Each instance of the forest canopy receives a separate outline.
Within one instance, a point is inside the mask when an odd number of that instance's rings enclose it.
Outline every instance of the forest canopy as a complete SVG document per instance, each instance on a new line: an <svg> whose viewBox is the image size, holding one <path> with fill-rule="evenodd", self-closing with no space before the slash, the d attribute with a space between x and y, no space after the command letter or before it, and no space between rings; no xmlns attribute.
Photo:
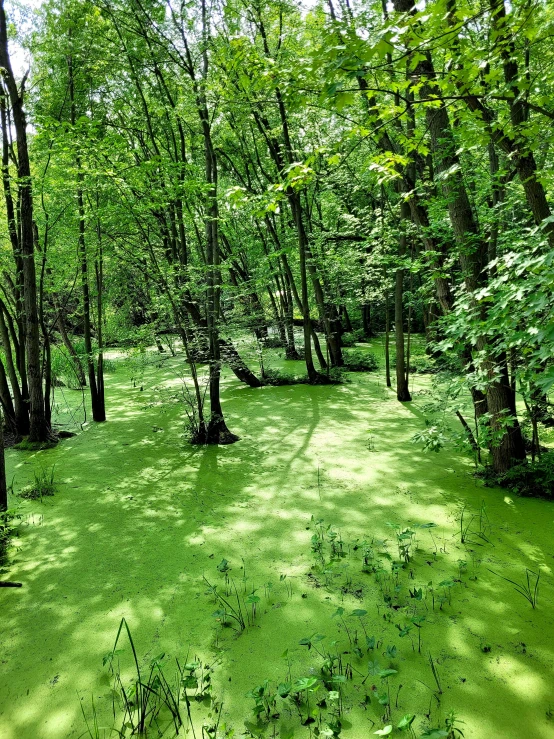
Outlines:
<svg viewBox="0 0 554 739"><path fill-rule="evenodd" d="M552 181L552 9L548 4L491 2L367 3L200 2L194 3L54 1L26 11L14 9L9 24L2 13L4 219L1 396L6 423L17 434L42 442L50 435L51 340L62 337L72 357L71 332L82 334L86 369L75 360L80 383L89 383L94 420L104 419L102 349L142 326L175 331L184 345L194 382L193 435L197 441L233 442L219 400L219 369L225 361L251 386L261 384L225 336L231 326L255 332L258 339L281 342L289 358L299 357L293 326L301 321L308 382L324 382L326 369L344 366L343 334L360 339L388 326L395 328L394 370L398 400L410 401L407 333L425 331L429 354L463 372L483 443L490 448L494 470L502 474L527 456L515 401L522 397L533 427L534 451L539 447L537 422L550 419L546 394L553 383L552 270L554 223L549 198ZM11 68L9 44L27 48L33 62L20 79ZM209 403L205 406L195 367L198 358L210 360Z"/></svg>

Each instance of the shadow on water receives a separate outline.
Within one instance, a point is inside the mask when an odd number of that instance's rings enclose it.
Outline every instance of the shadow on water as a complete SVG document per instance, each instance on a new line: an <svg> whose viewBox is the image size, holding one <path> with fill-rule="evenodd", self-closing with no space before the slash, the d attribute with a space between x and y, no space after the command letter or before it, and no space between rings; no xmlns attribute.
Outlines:
<svg viewBox="0 0 554 739"><path fill-rule="evenodd" d="M12 450L8 453L9 474L22 486L38 466L56 466L58 491L53 499L25 504L22 531L9 576L25 583L19 592L1 592L0 738L26 739L79 736L83 730L76 690L101 702L108 689L102 682L102 656L110 650L121 617L127 618L142 655L185 655L190 647L207 656L214 645L213 603L206 597L201 577L217 578L216 564L224 557L231 563L233 578L245 575L258 587L285 574L294 587L292 599L279 590L266 603L257 625L236 639L221 637L221 684L225 686L226 716L240 728L250 705L243 694L267 677L283 677L282 651L289 646L300 670L311 664L297 641L312 632L338 633L331 616L339 595L311 587L305 577L311 565L309 524L312 515L340 528L345 539L391 537L386 523L436 523L440 554L418 565L429 580L454 572L461 557L482 559L478 579L463 589L442 617L432 617L425 638L440 661L450 706L466 721L466 738L554 737L554 729L546 719L554 681L553 617L548 605L554 595L551 576L554 508L544 501L513 499L498 489L485 489L471 476L471 462L453 452L425 453L410 440L422 424L418 403L400 406L373 375L352 376L350 384L326 387L292 386L252 390L225 376L223 403L229 427L241 437L239 444L217 448L192 448L184 443L182 408L178 403L160 403L156 386L175 384L179 358L145 369L144 392L133 386L124 367L108 378L109 422L86 430L57 448L33 455ZM492 529L490 546L463 547L458 540L456 514L462 504L477 512L484 501ZM539 609L533 612L509 584L489 572L488 567L518 579L526 566L543 572ZM429 666L407 654L400 660L408 680L429 681ZM362 710L358 722L345 736L360 736L372 727ZM375 628L381 628L371 588L364 585ZM483 639L492 643L491 653L480 651ZM429 553L435 546L428 537L421 544ZM419 704L430 702L422 687Z"/></svg>

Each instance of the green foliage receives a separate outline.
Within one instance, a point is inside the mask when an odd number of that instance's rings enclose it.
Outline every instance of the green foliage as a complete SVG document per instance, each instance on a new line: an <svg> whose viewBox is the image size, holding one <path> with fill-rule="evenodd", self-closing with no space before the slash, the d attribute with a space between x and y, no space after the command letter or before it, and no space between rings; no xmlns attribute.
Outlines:
<svg viewBox="0 0 554 739"><path fill-rule="evenodd" d="M375 371L379 368L379 364L375 354L361 349L347 349L344 353L344 370L352 372L370 372Z"/></svg>
<svg viewBox="0 0 554 739"><path fill-rule="evenodd" d="M497 478L498 483L519 495L529 497L540 497L548 499L554 499L554 452L545 452L533 462L528 462L514 466L505 473Z"/></svg>
<svg viewBox="0 0 554 739"><path fill-rule="evenodd" d="M0 564L4 563L6 556L7 549L12 538L17 535L18 529L18 524L16 523L21 517L19 513L14 509L8 509L8 510L0 512Z"/></svg>
<svg viewBox="0 0 554 739"><path fill-rule="evenodd" d="M344 332L341 336L341 342L344 347L354 347L357 343L361 343L365 341L364 333L362 329L355 329L350 332Z"/></svg>
<svg viewBox="0 0 554 739"><path fill-rule="evenodd" d="M30 485L22 489L19 493L19 497L31 500L41 499L44 497L53 496L56 491L56 487L54 475L54 466L50 470L42 469L38 472L35 471L34 476L34 482Z"/></svg>

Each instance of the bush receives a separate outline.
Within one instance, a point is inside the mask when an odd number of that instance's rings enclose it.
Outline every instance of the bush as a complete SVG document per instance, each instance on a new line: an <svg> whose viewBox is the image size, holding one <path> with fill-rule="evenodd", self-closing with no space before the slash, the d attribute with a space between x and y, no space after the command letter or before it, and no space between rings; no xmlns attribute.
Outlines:
<svg viewBox="0 0 554 739"><path fill-rule="evenodd" d="M287 386L299 384L310 384L307 375L294 375L286 373L276 369L268 369L264 371L263 380L263 384L269 386ZM317 380L315 384L319 384L323 385L330 384L342 384L343 380L341 368L332 368L327 371L319 371Z"/></svg>
<svg viewBox="0 0 554 739"><path fill-rule="evenodd" d="M284 347L284 344L278 336L269 336L269 337L261 339L260 342L264 349L279 349Z"/></svg>
<svg viewBox="0 0 554 739"><path fill-rule="evenodd" d="M520 464L512 468L499 478L498 482L502 486L510 489L519 495L529 497L540 497L554 499L554 452L544 454L533 462Z"/></svg>
<svg viewBox="0 0 554 739"><path fill-rule="evenodd" d="M422 374L434 374L439 373L440 369L432 358L425 356L418 356L413 359L413 367L409 368L411 372Z"/></svg>
<svg viewBox="0 0 554 739"><path fill-rule="evenodd" d="M344 370L352 372L368 372L377 370L379 366L376 356L371 352L365 351L362 349L351 349L344 352Z"/></svg>
<svg viewBox="0 0 554 739"><path fill-rule="evenodd" d="M263 379L263 384L271 386L282 386L298 384L306 384L308 381L307 376L298 376L283 372L277 369L270 368L264 370Z"/></svg>
<svg viewBox="0 0 554 739"><path fill-rule="evenodd" d="M363 330L361 329L356 329L351 332L346 332L342 334L341 339L342 345L345 347L353 347L356 343L360 342L361 343L366 341Z"/></svg>

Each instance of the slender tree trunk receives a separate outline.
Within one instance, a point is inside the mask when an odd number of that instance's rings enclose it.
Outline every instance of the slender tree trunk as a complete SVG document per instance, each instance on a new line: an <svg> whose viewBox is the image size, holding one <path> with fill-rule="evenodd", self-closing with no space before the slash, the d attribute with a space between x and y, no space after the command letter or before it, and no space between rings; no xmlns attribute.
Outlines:
<svg viewBox="0 0 554 739"><path fill-rule="evenodd" d="M387 388L392 386L391 380L390 363L390 326L389 305L388 292L385 295L385 361L386 383Z"/></svg>
<svg viewBox="0 0 554 739"><path fill-rule="evenodd" d="M78 238L78 251L80 263L83 318L83 334L86 357L87 370L93 420L97 422L105 422L105 412L103 406L103 399L99 396L92 343L91 314L91 306L87 249L86 240L86 220L83 191L83 183L84 179L80 154L77 154L75 159L77 171L77 198L79 223ZM72 57L70 55L67 60L68 68L71 125L75 128L76 118L75 83Z"/></svg>
<svg viewBox="0 0 554 739"><path fill-rule="evenodd" d="M29 434L29 415L28 406L21 391L15 365L14 364L9 334L5 321L5 305L0 301L0 337L4 351L4 356L7 369L7 373L11 386L16 430L18 435L25 436ZM4 406L5 413L8 413L8 409Z"/></svg>
<svg viewBox="0 0 554 739"><path fill-rule="evenodd" d="M363 330L365 338L372 338L374 334L372 329L371 320L371 307L370 303L364 303L361 308L362 314L362 322Z"/></svg>
<svg viewBox="0 0 554 739"><path fill-rule="evenodd" d="M411 401L412 399L409 391L407 377L405 357L405 345L403 319L403 287L405 270L402 268L398 268L395 274L395 312L394 319L395 323L396 377L396 383L397 399L402 402ZM401 233L399 240L399 258L403 259L406 253L406 248L407 238L405 233ZM410 218L410 208L408 203L402 200L401 207L401 218L405 224Z"/></svg>
<svg viewBox="0 0 554 739"><path fill-rule="evenodd" d="M4 441L4 422L1 411L0 414L0 512L8 510L8 500L6 475Z"/></svg>
<svg viewBox="0 0 554 739"><path fill-rule="evenodd" d="M17 433L17 427L15 411L8 383L4 366L0 359L0 401L6 422L10 429Z"/></svg>
<svg viewBox="0 0 554 739"><path fill-rule="evenodd" d="M6 17L4 7L4 0L0 0L0 65L4 70L4 81L7 87L10 99L17 142L19 187L20 197L21 252L23 259L23 272L26 343L27 377L29 386L30 414L29 442L43 442L49 440L50 430L45 414L41 367L40 334L38 311L33 226L33 208L31 174L27 143L26 122L22 98L14 77L9 56Z"/></svg>
<svg viewBox="0 0 554 739"><path fill-rule="evenodd" d="M105 394L103 362L104 357L103 352L103 323L104 319L103 306L103 292L104 288L103 277L103 252L102 235L100 221L97 214L97 249L95 261L95 271L97 298L97 338L98 346L96 386L97 384L97 409L95 421L106 421ZM97 213L99 204L97 192L96 199Z"/></svg>

